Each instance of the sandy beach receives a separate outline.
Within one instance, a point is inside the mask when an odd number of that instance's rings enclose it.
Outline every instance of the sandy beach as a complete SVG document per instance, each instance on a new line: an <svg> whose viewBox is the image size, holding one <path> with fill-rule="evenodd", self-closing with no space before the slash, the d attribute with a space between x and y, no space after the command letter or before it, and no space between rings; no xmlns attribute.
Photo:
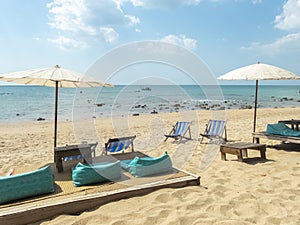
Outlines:
<svg viewBox="0 0 300 225"><path fill-rule="evenodd" d="M99 146L98 151L100 155L101 147L110 136L136 134L135 149L146 153L152 156L158 156L167 151L174 159L174 164L182 169L201 176L201 185L190 187L174 189L162 189L144 196L130 198L110 203L77 215L63 215L35 224L125 224L234 224L300 224L300 146L289 144L284 145L279 142L262 139L262 143L267 144L266 160L260 160L258 151L249 151L250 159L245 162L238 162L236 156L228 155L227 161L221 160L219 151L215 151L214 155L210 157L211 161L203 164L207 155L208 145L199 143L198 139L199 133L204 131L205 125L212 115L210 111L197 111L197 119L192 121L192 140L184 141L179 145L170 140L164 142L163 134L168 132L177 120L184 120L181 113L152 114L126 118L116 118L96 119L94 125L97 131ZM0 130L0 173L4 174L12 168L42 162L51 162L53 158L53 126L51 122L39 121L41 122L10 124L2 124ZM252 142L251 134L253 127L253 110L249 109L242 110L226 110L228 140ZM264 131L268 123L275 123L279 120L288 119L299 119L300 112L299 108L258 109L257 118L257 131ZM85 133L84 127L79 131L78 124L74 127L72 122L59 122L58 133L58 146L76 143L80 135ZM125 120L125 125L120 128L116 125L118 120Z"/></svg>

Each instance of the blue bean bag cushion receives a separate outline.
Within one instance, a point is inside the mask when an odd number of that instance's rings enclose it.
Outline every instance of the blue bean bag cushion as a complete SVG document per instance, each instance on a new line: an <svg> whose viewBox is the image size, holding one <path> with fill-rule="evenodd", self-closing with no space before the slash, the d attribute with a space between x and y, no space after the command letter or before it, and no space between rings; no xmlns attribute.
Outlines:
<svg viewBox="0 0 300 225"><path fill-rule="evenodd" d="M74 186L79 186L103 182L112 181L119 178L121 175L121 166L120 161L117 161L113 163L102 163L86 165L79 163L73 168L72 173L72 178Z"/></svg>
<svg viewBox="0 0 300 225"><path fill-rule="evenodd" d="M4 203L19 199L54 192L54 179L52 171L50 165L42 168L35 171L9 176L0 177L0 203Z"/></svg>
<svg viewBox="0 0 300 225"><path fill-rule="evenodd" d="M286 124L282 123L278 123L276 124L268 124L267 127L266 134L270 134L286 136L293 137L300 137L300 131L294 130L288 127Z"/></svg>
<svg viewBox="0 0 300 225"><path fill-rule="evenodd" d="M141 158L137 157L136 157L132 160L124 160L121 162L122 168L130 172L133 176L137 177L141 177L148 176L156 174L169 172L173 170L172 166L172 162L170 157L166 152L164 155L156 158L146 157Z"/></svg>

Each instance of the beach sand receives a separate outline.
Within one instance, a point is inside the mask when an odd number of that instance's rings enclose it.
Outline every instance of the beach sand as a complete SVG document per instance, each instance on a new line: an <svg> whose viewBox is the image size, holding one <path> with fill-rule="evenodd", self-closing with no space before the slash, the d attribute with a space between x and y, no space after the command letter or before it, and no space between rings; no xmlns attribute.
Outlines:
<svg viewBox="0 0 300 225"><path fill-rule="evenodd" d="M138 135L135 141L135 149L146 153L152 156L158 156L167 151L173 158L175 166L201 176L201 186L196 186L174 189L162 189L144 196L134 197L110 203L77 215L63 215L35 224L128 224L132 225L141 224L300 224L300 145L283 145L278 141L262 139L261 142L267 144L266 160L260 160L258 151L249 151L250 159L245 162L238 162L236 156L228 155L227 160L222 162L218 148L214 148L212 155L208 156L209 145L199 143L198 139L199 133L204 131L206 122L212 117L211 111L197 111L198 118L192 121L192 140L184 141L179 145L170 140L164 142L163 134L169 132L172 126L179 120L184 120L183 113L171 113L136 116L138 117L96 119L94 126L98 133L99 146L103 146L105 141L110 137L132 134ZM42 162L51 162L53 158L53 123L42 121L33 123L15 124L2 124L0 130L0 173L5 173L12 168ZM226 110L228 140L252 142L251 133L253 129L253 110ZM257 131L264 131L267 123L275 123L279 120L288 119L299 119L300 108L258 109L257 118ZM58 131L58 146L77 143L81 135L87 137L90 131L78 124L74 127L72 122L59 122ZM118 126L122 120L126 122ZM89 136L93 139L94 133ZM98 148L98 153L102 149Z"/></svg>

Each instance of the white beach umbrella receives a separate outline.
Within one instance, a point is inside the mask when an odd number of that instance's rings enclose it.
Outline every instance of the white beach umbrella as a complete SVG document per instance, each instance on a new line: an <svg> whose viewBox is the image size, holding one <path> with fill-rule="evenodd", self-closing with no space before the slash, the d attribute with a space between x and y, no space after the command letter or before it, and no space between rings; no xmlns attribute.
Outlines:
<svg viewBox="0 0 300 225"><path fill-rule="evenodd" d="M57 122L58 100L58 91L59 87L75 88L76 87L86 87L109 86L113 86L111 85L94 79L83 74L61 68L61 67L57 65L51 68L35 69L30 70L3 74L0 75L0 80L17 83L24 84L28 84L42 86L48 86L55 87L55 106L54 129L54 147L56 147L57 137Z"/></svg>
<svg viewBox="0 0 300 225"><path fill-rule="evenodd" d="M257 103L258 89L258 80L289 80L300 79L300 77L293 73L287 70L274 66L258 62L258 63L239 68L225 74L217 78L217 79L222 80L256 80L255 98L254 115L254 119L253 132L255 132L256 124Z"/></svg>

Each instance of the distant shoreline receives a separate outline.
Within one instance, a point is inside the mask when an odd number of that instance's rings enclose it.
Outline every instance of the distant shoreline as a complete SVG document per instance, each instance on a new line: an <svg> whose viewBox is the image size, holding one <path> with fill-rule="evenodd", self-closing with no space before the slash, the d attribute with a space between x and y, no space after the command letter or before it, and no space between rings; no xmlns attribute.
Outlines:
<svg viewBox="0 0 300 225"><path fill-rule="evenodd" d="M173 111L174 112L160 112L156 114L146 113L142 113L137 115L129 114L131 115L124 115L108 116L110 115L93 118L87 118L80 120L60 120L58 116L58 122L61 123L70 123L78 121L102 120L106 120L110 118L114 118L119 119L121 118L126 119L127 117L143 117L147 116L156 115L156 117L160 115L165 116L169 114L176 114L180 115L181 112L177 112ZM35 120L27 121L1 121L0 119L0 125L15 126L30 125L34 124L35 125L40 125L53 123L55 121L52 119L47 119L45 120L39 121ZM244 108L242 109L235 109L213 110L204 110L206 109L190 110L182 111L182 113L192 111L199 114L203 113L216 112L216 113L225 111L224 112L226 115L226 111L234 112L237 111L247 111L251 113L251 110L254 114L254 109L252 108ZM278 109L278 110L282 109L287 110L294 110L300 107L284 107L278 108L280 107L266 108L262 107L257 109L258 113L257 117L259 117L259 111L262 110L262 111L269 110L274 110Z"/></svg>
<svg viewBox="0 0 300 225"><path fill-rule="evenodd" d="M74 117L97 118L114 116L141 115L145 115L153 113L161 113L191 111L197 110L244 109L253 109L254 105L254 95L255 87L251 85L238 86L234 85L214 86L200 86L190 85L186 86L146 85L118 86L111 88L86 88L78 90L71 88L63 88L59 90L58 117L59 121L70 121ZM24 121L34 121L41 120L52 121L54 110L54 88L38 86L2 86L0 89L0 104L2 105L0 123L16 123ZM299 86L273 86L263 85L259 88L258 99L258 108L285 108L298 107L300 102Z"/></svg>

